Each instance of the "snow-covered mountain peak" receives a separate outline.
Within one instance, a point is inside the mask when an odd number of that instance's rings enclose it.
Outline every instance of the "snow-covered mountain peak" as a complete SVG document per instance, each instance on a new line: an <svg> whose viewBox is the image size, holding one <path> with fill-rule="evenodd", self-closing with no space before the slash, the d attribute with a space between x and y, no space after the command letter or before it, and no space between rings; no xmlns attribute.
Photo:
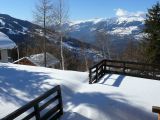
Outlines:
<svg viewBox="0 0 160 120"><path fill-rule="evenodd" d="M120 23L127 22L129 22L127 23L137 21L144 22L145 18L144 16L136 15L138 16L135 15L133 16L123 16L117 17L117 21Z"/></svg>
<svg viewBox="0 0 160 120"><path fill-rule="evenodd" d="M116 12L117 19L122 22L122 21L126 21L130 22L135 21L144 21L144 20L146 13L141 11L134 12L130 12L120 8L115 10Z"/></svg>
<svg viewBox="0 0 160 120"><path fill-rule="evenodd" d="M115 22L120 24L126 22L128 23L131 22L137 21L144 22L145 18L145 17L144 13L139 12L139 13L127 15L120 16L111 18L95 18L87 20L82 20L72 21L68 24L71 26L79 25L82 24L86 24L90 23L90 24L92 23L93 25L103 22L109 23L107 24L115 23Z"/></svg>
<svg viewBox="0 0 160 120"><path fill-rule="evenodd" d="M142 31L143 31L144 28L145 14L141 12L136 12L138 13L129 13L117 16L118 17L108 18L99 18L87 20L79 21L75 21L70 24L69 25L70 32L70 36L74 38L79 39L88 43L93 43L94 45L95 39L96 30L100 30L107 31L108 34L110 34L113 41L118 41L118 43L122 40L127 42L128 37L129 38L132 38L138 40L140 40L143 35Z"/></svg>
<svg viewBox="0 0 160 120"><path fill-rule="evenodd" d="M82 20L72 21L70 22L70 26L80 24L87 23L91 23L96 24L100 22L108 20L105 18L94 18L92 19L86 20Z"/></svg>

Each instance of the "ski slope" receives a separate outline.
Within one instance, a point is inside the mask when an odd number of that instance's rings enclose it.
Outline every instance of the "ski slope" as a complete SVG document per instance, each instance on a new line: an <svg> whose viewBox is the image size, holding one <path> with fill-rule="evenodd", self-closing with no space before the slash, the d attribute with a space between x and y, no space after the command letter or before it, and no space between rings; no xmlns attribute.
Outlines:
<svg viewBox="0 0 160 120"><path fill-rule="evenodd" d="M157 118L156 114L152 113L152 105L160 106L160 97L159 93L160 89L160 81L139 78L112 74L107 75L98 82L100 83L92 84L88 84L88 73L86 72L65 71L47 68L30 66L19 65L15 65L10 63L0 63L0 118L1 118L17 109L56 85L58 84L61 85L62 91L62 95L64 107L64 114L61 118L61 120L153 120Z"/></svg>

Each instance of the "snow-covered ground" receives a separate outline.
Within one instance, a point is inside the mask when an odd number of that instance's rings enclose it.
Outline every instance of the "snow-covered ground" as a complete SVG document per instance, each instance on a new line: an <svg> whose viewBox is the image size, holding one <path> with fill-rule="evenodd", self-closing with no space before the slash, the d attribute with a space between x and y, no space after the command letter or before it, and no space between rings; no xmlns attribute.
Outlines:
<svg viewBox="0 0 160 120"><path fill-rule="evenodd" d="M60 120L152 120L156 119L157 115L152 113L152 105L160 106L160 94L159 96L160 88L160 81L151 80L133 77L111 74L107 75L98 83L92 85L88 84L88 73L84 72L64 71L46 68L40 67L25 66L23 65L6 64L0 63L0 118L4 117L4 116L20 107L41 94L58 84L60 84L62 89L62 93L64 108L64 114Z"/></svg>

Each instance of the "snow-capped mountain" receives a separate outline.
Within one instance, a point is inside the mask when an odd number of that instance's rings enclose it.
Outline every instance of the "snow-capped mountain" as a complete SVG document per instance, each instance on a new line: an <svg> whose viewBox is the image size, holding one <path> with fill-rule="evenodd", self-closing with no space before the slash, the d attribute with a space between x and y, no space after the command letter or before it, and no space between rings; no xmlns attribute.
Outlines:
<svg viewBox="0 0 160 120"><path fill-rule="evenodd" d="M39 29L41 29L41 27L39 27L39 26L32 23L28 21L17 19L5 14L0 14L0 32L3 32L5 34L11 39L18 44L24 43L27 40L31 40L31 36L32 32L34 32Z"/></svg>
<svg viewBox="0 0 160 120"><path fill-rule="evenodd" d="M71 22L69 23L70 31L70 35L73 37L84 41L90 43L94 42L95 38L95 34L96 30L105 30L109 35L113 36L113 41L121 39L125 39L129 37L128 36L135 38L137 41L143 34L142 35L142 30L144 27L144 19L145 19L144 15L137 15L132 16L121 16L108 19L104 18L98 18L89 20L81 21L77 21Z"/></svg>

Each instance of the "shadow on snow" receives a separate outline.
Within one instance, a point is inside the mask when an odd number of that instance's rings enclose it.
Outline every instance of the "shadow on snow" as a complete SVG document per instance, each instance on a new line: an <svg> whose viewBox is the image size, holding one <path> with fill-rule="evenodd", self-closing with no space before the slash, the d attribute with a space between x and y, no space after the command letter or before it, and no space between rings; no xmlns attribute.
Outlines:
<svg viewBox="0 0 160 120"><path fill-rule="evenodd" d="M124 81L125 76L123 75L118 75L118 77L116 78L112 78L112 74L108 74L108 76L104 76L99 82L99 84L108 85L109 86L120 87L120 84L121 86L123 79ZM109 82L112 82L112 84L109 84Z"/></svg>
<svg viewBox="0 0 160 120"><path fill-rule="evenodd" d="M148 120L155 119L155 117L157 117L152 114L147 112L145 109L134 106L132 106L130 102L125 99L124 98L122 94L114 93L107 94L97 92L89 93L83 92L85 93L76 92L67 87L63 85L61 85L62 91L62 96L63 100L64 108L66 108L68 103L70 103L73 108L75 108L80 105L85 105L98 110L94 115L95 115L95 119L104 119L99 116L106 116L104 117L109 118L112 120L144 120ZM28 102L29 100L22 99L22 97L19 97L15 94L18 94L12 89L15 89L21 92L26 93L23 96L30 99L33 99L39 95L45 92L47 89L41 88L39 87L43 84L44 84L44 80L48 79L52 79L47 75L42 72L30 72L22 70L17 70L14 68L10 68L6 66L4 66L0 68L0 97L10 102L11 101L21 106ZM71 111L72 109L71 110L67 110L62 117L62 119L69 120L89 120L89 118L87 118L81 114ZM121 84L125 76L118 76L118 77L112 85L112 86L119 87ZM105 84L109 80L112 75L111 74L100 83L98 84ZM83 110L81 111L87 112L87 111L81 108L79 108ZM45 83L50 85L54 87L54 86L49 83Z"/></svg>
<svg viewBox="0 0 160 120"><path fill-rule="evenodd" d="M44 88L41 88L42 83L43 85L44 83L44 80L51 78L49 76L44 74L45 73L35 72L30 72L22 70L16 70L15 68L11 68L7 66L2 66L0 69L0 96L4 101L8 102L12 101L13 103L21 106L25 104L29 101L32 100L39 95L43 94L43 93L48 90ZM46 83L45 84L49 84L50 83Z"/></svg>
<svg viewBox="0 0 160 120"><path fill-rule="evenodd" d="M97 92L91 93L76 93L70 89L69 90L66 86L62 86L63 92L63 98L65 95L64 102L65 104L70 103L70 105L74 108L80 105L83 105L88 106L94 109L94 108L98 110L98 111L94 113L95 117L95 120L101 120L105 118L109 118L112 120L151 120L156 119L156 116L146 111L145 109L134 106L132 106L130 102L124 98L122 94L115 93L105 94ZM74 113L73 115L68 113L70 113L70 111L66 111L66 112L62 118L66 118L63 120L80 120L77 116L79 116L79 114L75 112ZM86 118L82 115L80 115L82 119L81 120L89 120L89 118ZM81 110L85 112L85 115L87 111L86 109L83 109ZM100 116L105 116L101 118Z"/></svg>

